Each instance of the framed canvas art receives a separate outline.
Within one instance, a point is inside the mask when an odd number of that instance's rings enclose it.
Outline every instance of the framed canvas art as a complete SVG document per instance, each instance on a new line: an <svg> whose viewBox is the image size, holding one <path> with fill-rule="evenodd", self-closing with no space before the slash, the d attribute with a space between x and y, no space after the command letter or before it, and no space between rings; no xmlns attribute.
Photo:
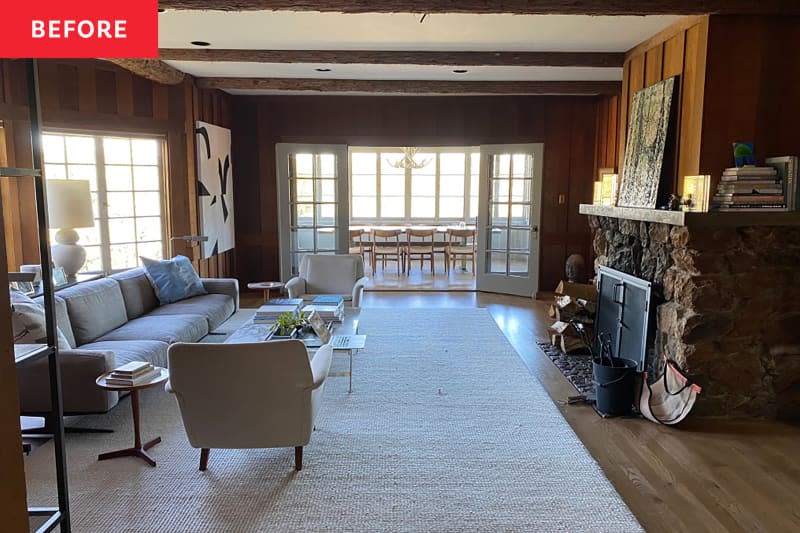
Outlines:
<svg viewBox="0 0 800 533"><path fill-rule="evenodd" d="M637 92L634 96L630 110L630 119L617 205L623 207L656 208L665 150L670 132L670 121L676 85L676 78L672 77Z"/></svg>
<svg viewBox="0 0 800 533"><path fill-rule="evenodd" d="M209 238L202 244L204 259L234 248L234 210L231 159L231 133L228 129L197 120L195 131L196 140L197 182L201 234Z"/></svg>

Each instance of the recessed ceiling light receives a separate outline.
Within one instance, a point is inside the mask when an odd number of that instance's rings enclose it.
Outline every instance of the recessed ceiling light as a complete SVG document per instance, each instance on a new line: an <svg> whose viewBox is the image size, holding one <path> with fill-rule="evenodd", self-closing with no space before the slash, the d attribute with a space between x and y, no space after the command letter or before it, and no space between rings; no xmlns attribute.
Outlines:
<svg viewBox="0 0 800 533"><path fill-rule="evenodd" d="M452 73L463 74L468 72L468 70L466 69L453 69Z"/></svg>
<svg viewBox="0 0 800 533"><path fill-rule="evenodd" d="M329 72L332 70L329 68L316 68L315 70L318 72Z"/></svg>
<svg viewBox="0 0 800 533"><path fill-rule="evenodd" d="M205 41L192 41L191 44L197 46L203 47L210 46L210 43Z"/></svg>

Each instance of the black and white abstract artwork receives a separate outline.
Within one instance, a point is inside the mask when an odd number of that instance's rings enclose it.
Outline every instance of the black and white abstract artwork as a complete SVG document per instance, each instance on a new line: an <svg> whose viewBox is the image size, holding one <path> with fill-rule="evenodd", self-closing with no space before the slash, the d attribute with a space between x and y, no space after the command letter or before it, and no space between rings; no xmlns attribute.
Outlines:
<svg viewBox="0 0 800 533"><path fill-rule="evenodd" d="M203 244L203 258L207 258L230 249L234 248L234 210L231 159L231 133L228 129L197 120L195 130L199 205L201 228L201 234L209 238Z"/></svg>
<svg viewBox="0 0 800 533"><path fill-rule="evenodd" d="M624 161L617 205L625 207L652 208L656 207L665 149L670 131L670 117L675 91L676 78L672 77L641 90L635 94L631 105L629 126Z"/></svg>

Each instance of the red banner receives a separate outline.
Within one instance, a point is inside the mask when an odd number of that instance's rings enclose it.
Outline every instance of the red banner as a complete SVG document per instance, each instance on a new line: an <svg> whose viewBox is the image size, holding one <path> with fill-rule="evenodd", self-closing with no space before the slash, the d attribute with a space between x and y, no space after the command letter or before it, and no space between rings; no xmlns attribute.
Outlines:
<svg viewBox="0 0 800 533"><path fill-rule="evenodd" d="M156 0L7 0L2 7L2 27L0 31L0 57L11 58L79 58L94 57L117 58L156 58L158 54L158 5Z"/></svg>

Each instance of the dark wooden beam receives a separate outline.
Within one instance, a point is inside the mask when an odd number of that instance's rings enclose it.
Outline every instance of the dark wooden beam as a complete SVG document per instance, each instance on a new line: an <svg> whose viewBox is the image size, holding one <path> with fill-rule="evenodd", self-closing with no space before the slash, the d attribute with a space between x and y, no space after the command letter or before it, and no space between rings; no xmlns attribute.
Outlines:
<svg viewBox="0 0 800 533"><path fill-rule="evenodd" d="M185 73L157 59L122 59L108 58L103 60L105 60L144 78L167 85L175 85L182 82L185 76Z"/></svg>
<svg viewBox="0 0 800 533"><path fill-rule="evenodd" d="M531 94L612 95L620 93L621 83L617 81L444 81L422 80L364 80L342 79L267 78L266 78L205 77L196 79L198 87L205 89L222 89L290 91L383 93L400 94L435 94L458 95L481 94Z"/></svg>
<svg viewBox="0 0 800 533"><path fill-rule="evenodd" d="M607 52L535 52L513 51L487 52L465 51L444 52L422 51L312 50L262 50L240 49L181 49L159 49L159 56L162 60L273 63L357 64L392 64L458 66L544 66L622 68L625 53Z"/></svg>
<svg viewBox="0 0 800 533"><path fill-rule="evenodd" d="M673 14L678 15L701 14L800 14L800 3L795 0L539 0L535 1L523 0L405 0L401 1L379 0L305 0L301 1L285 0L159 0L159 7L168 9L242 11L254 10L307 11L350 13L411 13L430 14L449 13L508 14L562 14L585 15L658 15Z"/></svg>

